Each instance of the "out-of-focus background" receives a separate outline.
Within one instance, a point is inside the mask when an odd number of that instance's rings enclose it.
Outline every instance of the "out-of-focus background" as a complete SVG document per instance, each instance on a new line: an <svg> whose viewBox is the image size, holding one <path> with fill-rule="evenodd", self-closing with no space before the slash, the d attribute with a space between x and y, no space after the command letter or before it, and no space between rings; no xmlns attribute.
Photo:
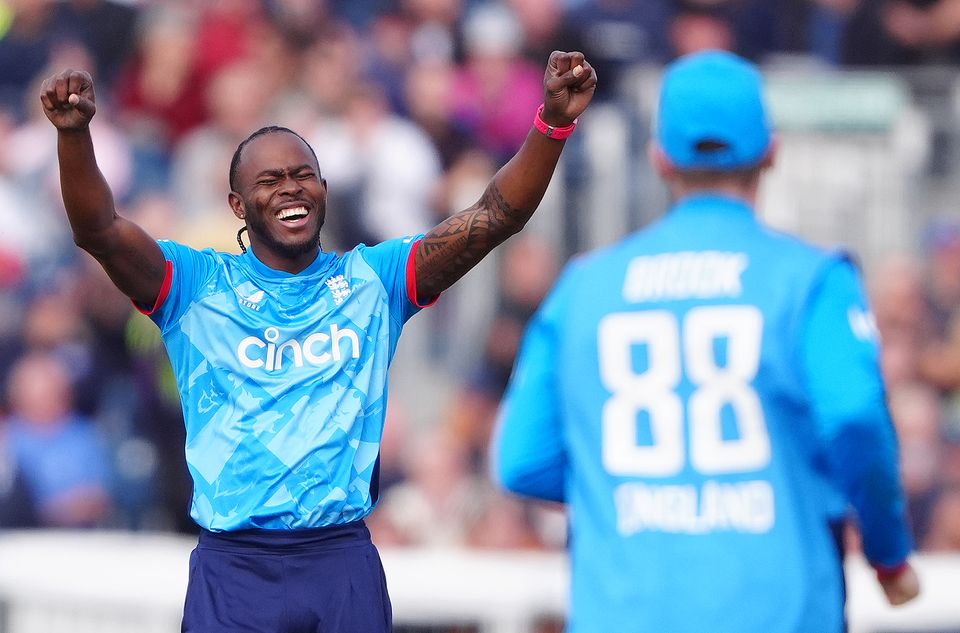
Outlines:
<svg viewBox="0 0 960 633"><path fill-rule="evenodd" d="M59 197L55 132L39 109L40 80L66 67L89 69L97 82L98 114L92 126L99 162L123 213L156 236L233 251L238 223L226 205L228 161L240 140L264 124L283 124L312 142L330 191L323 247L334 250L420 232L475 201L494 172L520 146L542 97L542 72L551 49L583 50L601 77L595 102L570 140L548 196L530 225L408 325L392 370L390 411L382 449L382 501L369 522L385 560L399 631L448 633L542 633L560 630L565 600L564 517L560 509L510 499L490 485L486 453L491 427L524 326L565 260L583 249L604 245L662 215L668 200L646 161L645 148L662 65L679 54L703 48L729 48L761 63L781 140L780 162L764 184L761 208L768 222L826 245L849 248L863 265L884 344L884 364L926 594L918 604L894 613L884 607L861 561L850 560L852 631L960 631L960 610L951 594L960 581L960 36L960 0L230 0L216 1L0 0L0 633L177 631L193 534L179 401L157 331L112 285L94 261L73 246Z"/></svg>

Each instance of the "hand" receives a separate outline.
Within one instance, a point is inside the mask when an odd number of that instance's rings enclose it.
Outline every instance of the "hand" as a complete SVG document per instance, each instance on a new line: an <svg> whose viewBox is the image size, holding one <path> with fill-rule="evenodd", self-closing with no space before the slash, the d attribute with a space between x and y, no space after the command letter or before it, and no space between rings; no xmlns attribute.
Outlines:
<svg viewBox="0 0 960 633"><path fill-rule="evenodd" d="M593 98L597 82L596 70L586 61L582 52L570 52L554 51L550 55L544 77L544 87L545 93L543 119L548 124L557 127L564 127L569 125L581 115Z"/></svg>
<svg viewBox="0 0 960 633"><path fill-rule="evenodd" d="M68 69L45 80L41 85L40 98L46 116L58 130L82 130L87 128L96 111L94 87L92 78L87 72Z"/></svg>
<svg viewBox="0 0 960 633"><path fill-rule="evenodd" d="M920 591L919 579L914 568L907 561L903 567L893 574L885 574L878 571L877 578L890 605L897 606L907 603L917 597Z"/></svg>

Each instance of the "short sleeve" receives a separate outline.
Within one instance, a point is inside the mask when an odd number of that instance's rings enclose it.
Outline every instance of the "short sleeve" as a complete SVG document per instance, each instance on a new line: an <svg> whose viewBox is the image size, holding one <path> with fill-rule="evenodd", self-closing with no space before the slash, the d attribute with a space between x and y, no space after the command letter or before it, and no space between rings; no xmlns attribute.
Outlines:
<svg viewBox="0 0 960 633"><path fill-rule="evenodd" d="M212 273L216 265L216 256L212 250L198 251L182 244L168 240L159 240L158 243L166 261L166 270L164 282L153 307L135 303L136 308L151 318L161 330L165 331L182 317L200 289Z"/></svg>
<svg viewBox="0 0 960 633"><path fill-rule="evenodd" d="M358 246L358 252L374 271L381 281L388 294L391 312L399 316L400 323L404 323L421 309L431 305L438 299L434 297L423 303L416 295L416 282L415 261L416 251L423 237L423 234L417 236L388 240L370 247L364 245Z"/></svg>

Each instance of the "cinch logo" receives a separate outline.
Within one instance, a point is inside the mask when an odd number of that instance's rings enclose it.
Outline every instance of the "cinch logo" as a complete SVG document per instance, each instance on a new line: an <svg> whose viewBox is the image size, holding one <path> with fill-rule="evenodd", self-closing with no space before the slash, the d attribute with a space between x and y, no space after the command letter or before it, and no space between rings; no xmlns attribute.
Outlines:
<svg viewBox="0 0 960 633"><path fill-rule="evenodd" d="M360 357L360 344L358 334L349 328L341 328L332 323L328 332L314 332L301 341L291 339L278 343L281 333L277 327L269 327L264 330L263 339L253 336L244 338L237 347L236 351L239 362L249 368L263 368L269 371L282 371L285 358L293 363L294 367L301 367L305 364L317 366L340 360L344 357L342 346L345 340L348 344L348 356L355 359Z"/></svg>

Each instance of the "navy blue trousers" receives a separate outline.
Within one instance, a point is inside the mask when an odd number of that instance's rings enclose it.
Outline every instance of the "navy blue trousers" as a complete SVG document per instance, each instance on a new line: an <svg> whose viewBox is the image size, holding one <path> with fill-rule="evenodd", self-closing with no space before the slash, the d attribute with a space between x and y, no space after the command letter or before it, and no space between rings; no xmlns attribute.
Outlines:
<svg viewBox="0 0 960 633"><path fill-rule="evenodd" d="M392 630L392 612L380 558L363 521L345 525L294 531L253 530L225 533L202 532L190 559L189 579L181 631L187 633L386 633Z"/></svg>

